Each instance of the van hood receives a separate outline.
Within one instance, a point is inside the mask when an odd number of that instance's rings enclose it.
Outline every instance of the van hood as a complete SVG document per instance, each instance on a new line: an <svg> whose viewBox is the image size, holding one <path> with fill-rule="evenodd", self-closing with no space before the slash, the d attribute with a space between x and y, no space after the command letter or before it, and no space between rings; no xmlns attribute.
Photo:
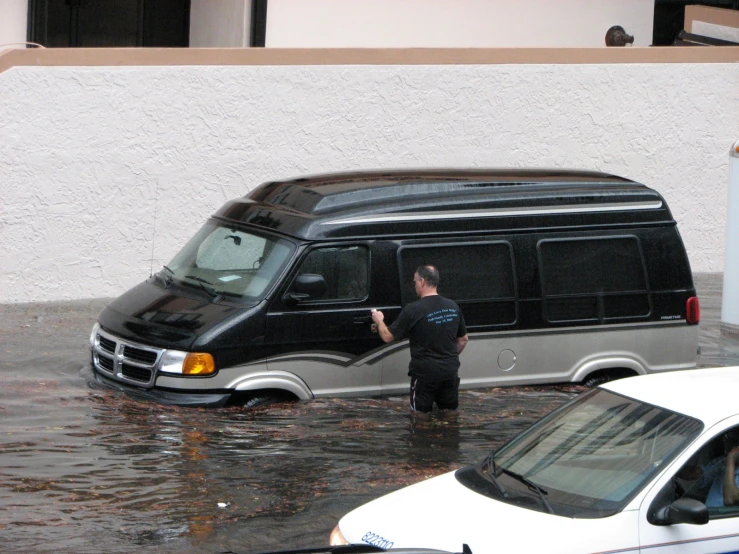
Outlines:
<svg viewBox="0 0 739 554"><path fill-rule="evenodd" d="M540 552L568 554L589 553L617 550L623 553L638 553L638 511L626 511L601 519L576 519L558 516L514 506L488 497L470 490L458 482L453 471L394 492L361 506L343 517L338 524L344 538L354 544L370 543L383 548L430 548L459 552L466 543L473 553L494 552L506 553L521 552Z"/></svg>
<svg viewBox="0 0 739 554"><path fill-rule="evenodd" d="M106 330L122 338L139 343L164 348L187 350L191 348L198 339L223 322L236 314L241 314L258 304L240 304L221 302L213 303L206 295L177 288L164 289L155 285L149 280L138 285L117 298L103 310L99 317L99 323ZM218 347L229 346L220 343Z"/></svg>

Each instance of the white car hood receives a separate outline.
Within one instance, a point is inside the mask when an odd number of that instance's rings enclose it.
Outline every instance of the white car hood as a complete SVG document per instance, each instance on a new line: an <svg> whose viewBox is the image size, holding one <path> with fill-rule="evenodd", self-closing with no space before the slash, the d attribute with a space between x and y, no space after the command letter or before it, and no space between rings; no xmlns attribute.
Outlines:
<svg viewBox="0 0 739 554"><path fill-rule="evenodd" d="M592 519L573 519L518 507L486 497L462 486L451 472L399 490L361 506L344 516L339 523L341 533L349 542L357 544L368 543L385 548L432 548L461 553L463 544L469 545L473 554L543 552L569 554L601 552L618 549L621 554L638 551L638 511L625 511L606 518Z"/></svg>

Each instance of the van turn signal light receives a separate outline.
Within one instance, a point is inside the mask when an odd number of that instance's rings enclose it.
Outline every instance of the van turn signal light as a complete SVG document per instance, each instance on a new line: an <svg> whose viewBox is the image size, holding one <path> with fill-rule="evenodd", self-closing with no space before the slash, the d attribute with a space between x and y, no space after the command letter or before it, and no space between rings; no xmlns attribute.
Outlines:
<svg viewBox="0 0 739 554"><path fill-rule="evenodd" d="M188 353L183 363L182 372L185 375L209 375L215 372L215 364L212 355L207 353Z"/></svg>

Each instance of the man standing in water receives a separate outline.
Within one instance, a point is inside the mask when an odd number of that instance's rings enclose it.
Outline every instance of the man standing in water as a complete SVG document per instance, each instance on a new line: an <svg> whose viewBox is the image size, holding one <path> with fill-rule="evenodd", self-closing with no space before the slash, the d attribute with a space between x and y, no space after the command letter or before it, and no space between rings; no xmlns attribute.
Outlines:
<svg viewBox="0 0 739 554"><path fill-rule="evenodd" d="M435 401L440 410L457 410L459 385L458 370L460 365L459 356L469 341L462 312L456 303L438 294L439 273L435 266L425 265L418 268L414 275L415 292L420 299L404 307L394 323L389 328L384 321L384 314L378 310L372 310L372 317L381 338L387 343L409 337L411 356L408 373L411 378L410 391L410 406L413 411L430 412Z"/></svg>

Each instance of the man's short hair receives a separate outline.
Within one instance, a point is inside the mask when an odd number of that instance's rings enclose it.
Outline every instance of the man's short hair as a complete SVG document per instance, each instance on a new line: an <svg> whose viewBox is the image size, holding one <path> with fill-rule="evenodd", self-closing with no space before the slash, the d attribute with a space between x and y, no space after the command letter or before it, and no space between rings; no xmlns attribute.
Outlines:
<svg viewBox="0 0 739 554"><path fill-rule="evenodd" d="M436 267L432 265L422 265L417 268L416 272L420 278L424 279L431 287L437 288L439 284L439 273Z"/></svg>
<svg viewBox="0 0 739 554"><path fill-rule="evenodd" d="M735 427L728 430L724 433L724 440L726 449L729 450L734 447L739 446L739 427Z"/></svg>

